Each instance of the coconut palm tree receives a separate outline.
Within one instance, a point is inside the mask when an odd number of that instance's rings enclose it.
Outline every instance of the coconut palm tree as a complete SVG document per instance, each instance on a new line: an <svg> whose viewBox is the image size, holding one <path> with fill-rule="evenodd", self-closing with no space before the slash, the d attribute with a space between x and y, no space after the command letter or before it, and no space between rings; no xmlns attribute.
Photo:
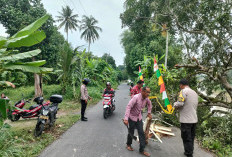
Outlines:
<svg viewBox="0 0 232 157"><path fill-rule="evenodd" d="M72 9L68 6L64 7L62 7L62 12L59 12L60 16L57 16L58 19L56 20L59 22L61 22L59 26L58 27L59 29L64 26L65 26L64 30L67 34L67 42L68 40L68 31L71 30L71 31L74 30L76 31L79 26L78 27L78 22L81 22L77 19L78 15L79 14L74 14L73 16L73 9Z"/></svg>
<svg viewBox="0 0 232 157"><path fill-rule="evenodd" d="M81 38L84 38L88 43L89 44L88 48L88 52L90 52L90 44L94 42L95 40L99 38L99 36L98 31L102 31L103 30L99 27L95 25L99 22L95 19L95 18L91 16L89 17L84 15L82 21L82 23L80 27L81 32L83 29L82 35L81 33Z"/></svg>

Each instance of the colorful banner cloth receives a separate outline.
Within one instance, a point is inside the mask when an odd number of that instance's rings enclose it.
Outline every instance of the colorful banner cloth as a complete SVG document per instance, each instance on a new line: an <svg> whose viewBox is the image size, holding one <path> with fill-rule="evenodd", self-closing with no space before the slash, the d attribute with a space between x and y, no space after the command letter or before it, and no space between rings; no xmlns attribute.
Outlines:
<svg viewBox="0 0 232 157"><path fill-rule="evenodd" d="M162 93L162 100L164 100L164 107L166 107L168 111L168 112L164 112L167 113L169 112L171 114L173 111L171 110L175 110L174 109L170 103L169 98L168 100L167 94L165 88L165 86L163 78L157 64L157 62L154 56L154 72L156 72L156 75L158 79L158 84L160 87L160 93Z"/></svg>

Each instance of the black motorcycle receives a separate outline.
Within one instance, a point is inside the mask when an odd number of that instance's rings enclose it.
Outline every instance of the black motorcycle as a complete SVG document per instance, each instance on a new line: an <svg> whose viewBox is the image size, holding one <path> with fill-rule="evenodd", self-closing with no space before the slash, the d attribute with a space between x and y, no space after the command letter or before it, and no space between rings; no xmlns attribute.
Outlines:
<svg viewBox="0 0 232 157"><path fill-rule="evenodd" d="M45 125L48 125L49 128L53 127L57 118L56 115L59 108L58 109L58 104L62 102L62 98L63 99L61 95L52 95L50 98L51 105L47 106L42 105L41 113L40 114L38 118L36 126L34 132L34 136L38 137L39 136L41 135L45 127Z"/></svg>

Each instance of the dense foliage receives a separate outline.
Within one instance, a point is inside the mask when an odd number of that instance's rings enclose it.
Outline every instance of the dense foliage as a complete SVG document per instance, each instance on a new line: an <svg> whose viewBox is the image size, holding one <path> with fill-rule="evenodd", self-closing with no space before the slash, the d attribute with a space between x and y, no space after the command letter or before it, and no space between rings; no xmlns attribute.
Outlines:
<svg viewBox="0 0 232 157"><path fill-rule="evenodd" d="M124 60L128 73L131 77L135 77L137 74L138 69L138 65L134 66L137 60L138 61L142 61L144 57L144 55L152 57L154 57L157 53L158 57L162 57L164 55L165 51L165 44L166 40L162 35L161 37L161 32L157 31L150 30L150 32L145 35L142 41L138 38L137 40L136 36L136 32L126 30L122 35L122 37L121 42L124 48L126 55L125 60ZM175 38L171 37L169 41L169 45L168 49L169 49L168 59L168 63L167 65L172 68L176 64L182 60L181 55L182 55L181 46L174 42ZM164 58L159 62L164 63Z"/></svg>
<svg viewBox="0 0 232 157"><path fill-rule="evenodd" d="M0 53L1 51L0 58L1 56L0 63L0 70L2 73L6 73L10 71L15 71L19 70L24 72L39 73L45 73L50 72L53 70L50 68L40 67L46 63L46 60L42 60L30 62L25 62L25 59L33 57L37 55L42 51L38 49L26 52L20 52L15 48L25 47L29 47L39 43L43 40L46 36L43 31L39 31L38 29L45 23L49 16L48 15L44 15L44 16L34 22L28 26L24 28L15 34L11 37L7 38L1 37L0 42ZM1 117L0 115L0 121L7 117L6 116L6 108L1 108L0 113L5 116ZM9 84L9 80L1 80L0 82L1 84L6 83L4 84Z"/></svg>
<svg viewBox="0 0 232 157"><path fill-rule="evenodd" d="M143 66L142 70L145 74L145 81L152 89L154 94L159 93L157 86L153 83L158 81L152 73L152 59L151 50L157 54L157 58L161 58L164 53L164 39L161 35L166 36L168 31L171 37L169 44L168 69L162 68L162 74L164 78L168 92L171 98L172 102L176 99L174 94L178 92L178 80L182 77L189 78L191 87L197 91L200 97L200 105L198 113L199 121L197 134L203 145L215 151L219 156L231 156L231 142L223 140L225 136L231 141L231 132L232 124L226 122L232 116L227 111L227 116L219 117L213 114L223 112L219 110L210 111L210 106L219 106L231 109L232 105L231 99L232 95L231 75L232 63L232 53L231 39L232 17L231 10L232 4L230 1L208 0L203 1L195 0L191 1L179 0L170 1L166 0L162 1L158 0L125 0L125 11L120 15L123 26L129 27L129 31L125 32L122 36L122 43L125 49L126 57L125 59L126 67L131 76L133 76L133 71L138 71L138 64ZM172 121L177 124L173 116L165 116L166 120ZM153 41L157 41L156 46L152 47ZM178 49L172 46L173 41L178 47ZM135 60L140 61L134 67ZM173 55L178 58L170 59ZM179 70L173 69L173 65ZM163 63L162 58L159 63ZM203 111L202 106L206 106ZM182 54L180 50L184 50Z"/></svg>
<svg viewBox="0 0 232 157"><path fill-rule="evenodd" d="M0 0L0 22L6 29L6 33L7 33L11 36L26 26L33 22L37 19L43 16L46 12L41 1L42 0ZM59 55L59 45L63 44L64 42L64 38L58 31L57 27L55 26L54 25L54 21L52 17L50 16L46 23L40 28L45 32L47 38L40 43L30 48L22 48L23 51L27 51L39 48L41 49L41 54L37 56L39 59L43 59L47 61L46 67L52 67L56 66L58 61Z"/></svg>

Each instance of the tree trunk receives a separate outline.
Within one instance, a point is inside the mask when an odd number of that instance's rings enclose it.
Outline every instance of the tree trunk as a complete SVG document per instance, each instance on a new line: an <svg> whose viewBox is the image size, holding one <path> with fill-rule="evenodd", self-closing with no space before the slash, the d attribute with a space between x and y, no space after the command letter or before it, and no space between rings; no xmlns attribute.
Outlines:
<svg viewBox="0 0 232 157"><path fill-rule="evenodd" d="M169 37L168 33L169 34L167 29L166 42L166 48L165 61L165 67L167 70L167 66L168 52L168 35Z"/></svg>
<svg viewBox="0 0 232 157"><path fill-rule="evenodd" d="M90 52L90 41L88 47L88 52Z"/></svg>
<svg viewBox="0 0 232 157"><path fill-rule="evenodd" d="M232 86L227 80L227 76L226 75L220 76L221 75L218 76L220 81L221 81L221 83L230 96L232 100Z"/></svg>
<svg viewBox="0 0 232 157"><path fill-rule="evenodd" d="M37 74L34 74L35 84L34 83L35 87L35 97L42 96L43 95L42 86L42 73L41 75Z"/></svg>
<svg viewBox="0 0 232 157"><path fill-rule="evenodd" d="M67 32L67 43L68 41L68 30Z"/></svg>

